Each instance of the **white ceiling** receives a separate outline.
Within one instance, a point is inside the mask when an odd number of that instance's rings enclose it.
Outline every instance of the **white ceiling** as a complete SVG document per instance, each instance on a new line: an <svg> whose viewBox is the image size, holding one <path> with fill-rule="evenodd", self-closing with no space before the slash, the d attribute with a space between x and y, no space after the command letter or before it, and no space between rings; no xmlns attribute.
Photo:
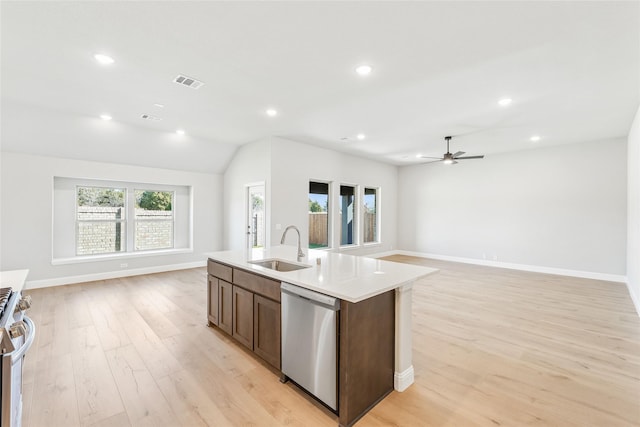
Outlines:
<svg viewBox="0 0 640 427"><path fill-rule="evenodd" d="M613 2L193 2L1 2L2 150L221 173L238 145L274 135L397 164L417 163L416 154L438 156L445 151L443 136L454 135L451 151L484 154L626 136L640 100L640 2ZM196 91L171 82L180 73L206 82ZM116 59L112 66L99 66L92 56L100 51ZM363 79L353 69L362 62L374 66L374 73ZM164 118L159 122L147 122L139 117L145 112ZM263 113L267 107L277 108L280 114L272 119ZM503 96L514 99L509 108L496 105ZM114 119L108 123L96 118L107 111ZM534 133L543 137L537 144L528 140ZM188 133L181 137L173 132L180 126ZM363 142L354 138L360 131L368 136Z"/></svg>

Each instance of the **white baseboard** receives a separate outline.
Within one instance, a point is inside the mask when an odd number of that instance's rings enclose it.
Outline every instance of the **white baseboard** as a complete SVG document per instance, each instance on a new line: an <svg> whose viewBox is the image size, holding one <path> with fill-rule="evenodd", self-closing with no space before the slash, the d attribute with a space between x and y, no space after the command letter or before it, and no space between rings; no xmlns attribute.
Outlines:
<svg viewBox="0 0 640 427"><path fill-rule="evenodd" d="M59 277L50 279L27 281L24 289L33 289L57 286L102 280L148 274L187 269L206 266L206 260L196 262L148 267L142 268L113 271L75 276Z"/></svg>
<svg viewBox="0 0 640 427"><path fill-rule="evenodd" d="M414 370L413 366L411 366L402 372L394 372L394 390L401 392L407 389L410 385L414 383Z"/></svg>
<svg viewBox="0 0 640 427"><path fill-rule="evenodd" d="M627 281L626 285L637 313L640 317L640 296L635 293L630 283Z"/></svg>
<svg viewBox="0 0 640 427"><path fill-rule="evenodd" d="M626 283L626 276L603 273L565 269L550 267L503 262L451 256L402 250L396 250L378 254L367 255L370 257L377 258L392 255L403 255L420 257L448 261L479 265L501 268L518 270L558 275L608 281Z"/></svg>

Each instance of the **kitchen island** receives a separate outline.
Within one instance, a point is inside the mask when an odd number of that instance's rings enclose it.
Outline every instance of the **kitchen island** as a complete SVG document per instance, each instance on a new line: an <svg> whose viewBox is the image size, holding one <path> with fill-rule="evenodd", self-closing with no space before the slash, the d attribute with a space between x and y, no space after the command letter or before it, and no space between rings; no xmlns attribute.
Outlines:
<svg viewBox="0 0 640 427"><path fill-rule="evenodd" d="M397 263L370 258L310 249L305 257L298 261L296 247L278 246L267 250L237 251L222 251L208 254L208 318L210 326L217 326L280 371L280 282L284 282L340 299L338 391L340 425L351 425L392 390L403 391L413 383L411 328L411 290L414 281L438 271L430 268ZM255 263L274 259L287 261L289 267L306 267L290 271L278 271Z"/></svg>

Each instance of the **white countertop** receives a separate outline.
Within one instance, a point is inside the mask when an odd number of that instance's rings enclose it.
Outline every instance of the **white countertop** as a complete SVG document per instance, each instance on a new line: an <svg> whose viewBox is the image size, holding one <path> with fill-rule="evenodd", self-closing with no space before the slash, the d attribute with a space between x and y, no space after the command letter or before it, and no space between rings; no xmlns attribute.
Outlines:
<svg viewBox="0 0 640 427"><path fill-rule="evenodd" d="M286 282L354 303L402 286L439 270L431 268L398 263L360 256L356 256L319 250L303 249L306 255L299 264L306 264L312 267L288 272L280 272L247 262L265 259L276 258L296 263L297 248L293 246L277 246L270 249L255 249L251 251L224 251L205 253L207 257L219 262L254 272L277 280ZM319 258L321 265L316 265Z"/></svg>
<svg viewBox="0 0 640 427"><path fill-rule="evenodd" d="M30 270L26 269L22 270L0 271L0 287L4 288L11 287L15 291L22 291L29 271Z"/></svg>

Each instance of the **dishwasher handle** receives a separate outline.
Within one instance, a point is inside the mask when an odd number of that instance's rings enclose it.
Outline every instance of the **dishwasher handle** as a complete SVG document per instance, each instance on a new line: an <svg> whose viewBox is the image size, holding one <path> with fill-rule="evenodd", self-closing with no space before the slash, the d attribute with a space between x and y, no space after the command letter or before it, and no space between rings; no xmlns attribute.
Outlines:
<svg viewBox="0 0 640 427"><path fill-rule="evenodd" d="M297 286L282 281L281 286L281 292L294 297L306 300L311 303L317 305L336 311L340 311L340 299L313 291Z"/></svg>

